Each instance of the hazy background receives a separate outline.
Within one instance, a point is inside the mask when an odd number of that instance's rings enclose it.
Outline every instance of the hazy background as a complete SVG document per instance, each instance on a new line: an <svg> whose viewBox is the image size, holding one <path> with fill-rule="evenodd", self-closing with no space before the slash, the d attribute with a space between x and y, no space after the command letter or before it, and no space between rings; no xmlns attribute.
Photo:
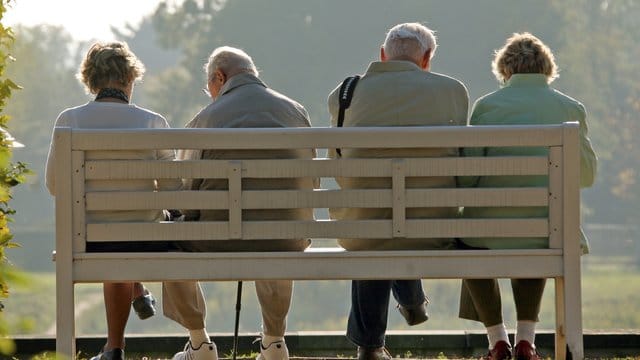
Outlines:
<svg viewBox="0 0 640 360"><path fill-rule="evenodd" d="M80 60L94 37L125 40L148 68L144 79L134 90L133 102L165 115L173 127L182 127L208 100L200 90L206 83L202 67L211 51L220 44L241 47L253 57L266 84L304 104L314 126L328 126L326 95L347 76L364 72L369 62L376 60L386 31L396 23L412 21L422 22L436 31L439 45L431 70L458 78L468 87L471 101L499 87L489 69L493 54L513 32L531 31L552 47L561 71L553 86L586 104L590 135L599 158L599 173L595 187L583 191L583 223L591 241L592 254L584 258L583 296L585 327L589 329L640 329L640 249L638 219L640 212L638 177L640 158L638 135L640 52L640 2L629 0L491 0L473 1L451 0L323 0L131 1L113 5L118 11L94 10L105 3L96 1L59 2L18 0L14 16L9 9L7 16L17 36L12 55L17 59L8 69L8 77L25 88L14 93L5 112L13 117L10 132L27 147L15 151L16 160L27 162L36 173L27 185L17 188L12 205L18 211L12 227L17 241L24 247L7 252L14 263L34 274L34 288L16 290L6 303L8 316L28 315L30 319L15 325L16 333L48 333L52 328L54 313L51 252L54 247L54 205L43 184L44 166L53 124L61 110L90 101L75 77ZM348 309L349 282L297 282L289 330L343 330ZM420 329L478 329L477 325L456 318L459 281L424 281L432 301L432 319ZM232 331L235 284L208 284L209 327L211 331ZM84 310L78 317L79 333L103 333L105 329L100 286L79 286L77 300ZM160 315L146 322L131 321L130 332L182 331ZM255 297L249 290L244 302L241 331L257 331L259 322ZM546 296L541 327L553 328L552 281ZM514 326L512 303L505 299L507 326ZM407 329L398 315L390 315L391 328ZM75 17L61 22L59 17L71 12ZM39 25L38 21L57 22L64 25ZM34 12L49 14L40 20ZM160 296L157 284L150 287ZM109 30L107 19L115 26Z"/></svg>

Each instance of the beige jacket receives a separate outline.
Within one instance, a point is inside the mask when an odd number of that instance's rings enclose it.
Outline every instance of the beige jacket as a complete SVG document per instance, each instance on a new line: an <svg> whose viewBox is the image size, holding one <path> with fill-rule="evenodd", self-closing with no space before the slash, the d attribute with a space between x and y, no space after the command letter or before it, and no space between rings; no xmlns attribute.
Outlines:
<svg viewBox="0 0 640 360"><path fill-rule="evenodd" d="M415 64L405 61L372 62L367 71L357 84L350 107L346 110L343 126L441 126L466 124L469 98L465 86L459 81L447 76L422 70ZM339 244L348 250L449 248L453 247L453 241L446 239L382 239L339 239ZM408 149L341 149L342 157L374 157L378 158L424 156L458 156L458 149L439 148L441 149L426 149L420 152ZM331 219L391 219L392 209L358 209L330 209ZM363 179L353 178L340 178L336 180L341 188L391 188L391 179L373 178ZM415 208L406 210L407 218L443 218L456 216L458 208ZM407 179L407 188L426 187L455 187L455 177L421 177ZM332 126L336 126L339 108L338 101L339 86L329 95L328 103ZM329 156L336 157L336 151L330 149Z"/></svg>
<svg viewBox="0 0 640 360"><path fill-rule="evenodd" d="M269 88L258 78L249 74L240 74L231 77L221 90L216 100L202 110L185 127L190 128L254 128L277 127L311 127L306 110L300 104ZM236 240L189 242L185 249L193 251L229 251L240 250L263 251L271 249L286 250L303 250L311 242L307 239L292 240L243 240L241 249ZM178 158L182 160L207 159L249 159L272 158L314 158L315 149L293 151L276 150L270 151L233 150L179 151ZM308 179L242 179L243 190L314 188L314 180ZM252 210L248 209L242 212L243 220L313 219L313 209ZM228 189L226 180L214 179L184 179L183 190L224 190ZM228 221L228 212L217 210L185 210L186 219L192 221Z"/></svg>

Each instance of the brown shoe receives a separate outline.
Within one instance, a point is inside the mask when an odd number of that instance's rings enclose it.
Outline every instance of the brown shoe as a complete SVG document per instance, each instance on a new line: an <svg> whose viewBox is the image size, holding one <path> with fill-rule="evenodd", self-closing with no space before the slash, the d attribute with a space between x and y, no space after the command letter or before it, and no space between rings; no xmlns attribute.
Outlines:
<svg viewBox="0 0 640 360"><path fill-rule="evenodd" d="M506 360L511 359L512 355L511 351L511 347L506 341L500 340L495 345L483 359L488 360Z"/></svg>
<svg viewBox="0 0 640 360"><path fill-rule="evenodd" d="M392 356L385 347L373 348L358 347L357 352L357 360L391 360Z"/></svg>
<svg viewBox="0 0 640 360"><path fill-rule="evenodd" d="M515 347L515 360L541 360L542 358L537 351L535 346L526 340L521 340Z"/></svg>

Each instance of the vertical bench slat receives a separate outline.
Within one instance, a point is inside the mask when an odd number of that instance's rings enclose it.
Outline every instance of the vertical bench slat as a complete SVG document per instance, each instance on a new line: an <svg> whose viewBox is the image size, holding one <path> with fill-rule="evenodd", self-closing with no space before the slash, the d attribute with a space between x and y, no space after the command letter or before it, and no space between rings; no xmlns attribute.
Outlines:
<svg viewBox="0 0 640 360"><path fill-rule="evenodd" d="M56 333L56 352L71 358L75 353L74 289L73 272L73 211L72 196L73 192L72 183L71 144L72 131L68 128L57 128L54 135L56 180L55 184L56 220Z"/></svg>
<svg viewBox="0 0 640 360"><path fill-rule="evenodd" d="M72 159L71 163L72 167L72 186L73 192L72 196L73 202L73 247L75 251L86 252L86 220L85 222L86 212L85 185L84 158L85 153L82 151L72 151Z"/></svg>
<svg viewBox="0 0 640 360"><path fill-rule="evenodd" d="M229 216L229 235L230 239L242 239L242 203L241 199L242 195L242 161L233 160L228 162L228 170Z"/></svg>
<svg viewBox="0 0 640 360"><path fill-rule="evenodd" d="M563 248L563 218L564 212L562 195L564 188L562 163L564 155L562 146L554 146L549 148L549 205L548 209L549 217L549 247L556 249ZM555 357L558 359L564 359L566 355L566 342L565 299L566 295L564 277L558 277L554 279L555 289L555 312L556 322L555 345Z"/></svg>
<svg viewBox="0 0 640 360"><path fill-rule="evenodd" d="M405 163L403 159L394 159L392 162L392 182L393 204L392 214L393 218L393 232L391 236L393 238L401 238L406 237L406 229L405 225L406 213L405 173Z"/></svg>
<svg viewBox="0 0 640 360"><path fill-rule="evenodd" d="M562 239L563 233L562 229L563 219L563 204L562 200L563 184L563 171L562 166L563 152L561 147L555 146L549 148L549 205L548 209L549 213L549 248L562 248Z"/></svg>
<svg viewBox="0 0 640 360"><path fill-rule="evenodd" d="M572 358L580 359L584 357L583 351L581 285L581 279L580 258L581 254L580 241L580 182L580 162L578 128L578 123L566 124L563 128L563 171L563 229L565 272L564 271L566 331L567 343L572 354Z"/></svg>

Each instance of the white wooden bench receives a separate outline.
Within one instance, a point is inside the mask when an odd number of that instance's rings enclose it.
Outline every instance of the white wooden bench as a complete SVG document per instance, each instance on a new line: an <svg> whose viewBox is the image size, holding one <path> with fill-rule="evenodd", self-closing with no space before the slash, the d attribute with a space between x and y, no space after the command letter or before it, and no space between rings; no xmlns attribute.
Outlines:
<svg viewBox="0 0 640 360"><path fill-rule="evenodd" d="M583 358L579 232L579 152L577 122L551 126L403 127L371 128L156 129L117 130L55 129L56 152L56 221L57 351L67 355L75 353L74 284L110 281L148 281L181 280L225 281L268 279L314 280L319 279L472 278L555 278L556 320L555 358ZM86 242L148 240L164 240L318 238L373 238L382 234L392 237L550 237L549 249L377 251L348 252L333 248L312 248L304 252L166 253L92 253L86 251ZM294 159L170 161L150 160L105 160L85 161L85 152L99 150L184 149L244 149L481 147L540 146L549 148L549 156L515 157L359 159ZM260 208L327 208L332 207L393 207L393 220L241 221L241 209ZM388 177L392 179L392 189L343 190L339 189L242 191L242 178L310 177ZM229 222L89 223L85 216L87 211L149 209L228 209ZM155 179L184 178L228 178L229 191L85 192L85 181L95 179ZM485 188L405 189L405 178L416 176L460 176L465 175L545 175L549 177L549 188ZM405 219L405 207L549 206L549 217L541 219Z"/></svg>

